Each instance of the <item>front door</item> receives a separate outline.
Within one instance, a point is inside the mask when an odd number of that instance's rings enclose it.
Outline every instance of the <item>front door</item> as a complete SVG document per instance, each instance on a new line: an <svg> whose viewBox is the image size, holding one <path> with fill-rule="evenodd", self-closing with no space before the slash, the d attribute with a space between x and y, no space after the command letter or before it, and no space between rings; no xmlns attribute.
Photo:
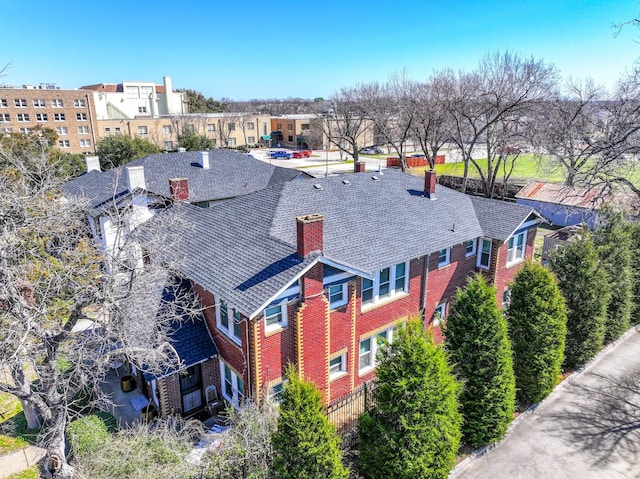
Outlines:
<svg viewBox="0 0 640 479"><path fill-rule="evenodd" d="M201 409L203 405L202 390L201 364L198 364L188 368L180 373L180 382L183 411L183 416L187 416L196 412Z"/></svg>

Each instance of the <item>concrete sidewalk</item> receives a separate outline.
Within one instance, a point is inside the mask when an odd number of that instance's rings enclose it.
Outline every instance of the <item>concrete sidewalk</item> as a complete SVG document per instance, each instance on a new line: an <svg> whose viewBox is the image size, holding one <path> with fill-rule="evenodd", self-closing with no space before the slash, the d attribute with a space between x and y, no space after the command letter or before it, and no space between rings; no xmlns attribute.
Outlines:
<svg viewBox="0 0 640 479"><path fill-rule="evenodd" d="M0 479L3 479L20 472L34 465L40 461L45 454L47 450L34 446L28 446L24 448L2 456L0 456Z"/></svg>
<svg viewBox="0 0 640 479"><path fill-rule="evenodd" d="M522 479L545 478L615 479L640 478L640 330L632 329L618 342L606 348L582 370L573 374L557 387L552 394L535 408L521 415L514 423L504 441L482 453L477 453L466 459L451 472L450 479Z"/></svg>

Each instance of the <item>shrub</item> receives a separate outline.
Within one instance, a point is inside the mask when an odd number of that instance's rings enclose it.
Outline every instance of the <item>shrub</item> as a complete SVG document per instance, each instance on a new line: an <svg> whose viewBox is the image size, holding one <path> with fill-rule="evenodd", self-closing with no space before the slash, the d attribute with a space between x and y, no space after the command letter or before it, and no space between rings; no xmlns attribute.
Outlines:
<svg viewBox="0 0 640 479"><path fill-rule="evenodd" d="M541 401L553 390L561 370L564 354L566 331L566 313L564 300L553 275L544 267L538 263L529 262L520 270L511 286L511 301L507 311L508 329L513 351L514 372L516 381L516 396L519 402L526 405Z"/></svg>
<svg viewBox="0 0 640 479"><path fill-rule="evenodd" d="M83 457L100 450L109 438L109 432L105 423L102 418L94 414L90 414L82 418L72 421L69 425L66 430L69 441L73 454L78 457Z"/></svg>
<svg viewBox="0 0 640 479"><path fill-rule="evenodd" d="M463 384L460 400L464 419L462 430L464 440L471 446L481 446L497 441L503 437L512 418L515 408L515 382L510 344L508 338L506 321L498 308L495 288L489 286L481 274L469 279L464 290L459 290L446 324L445 333L445 344L454 365L454 371Z"/></svg>

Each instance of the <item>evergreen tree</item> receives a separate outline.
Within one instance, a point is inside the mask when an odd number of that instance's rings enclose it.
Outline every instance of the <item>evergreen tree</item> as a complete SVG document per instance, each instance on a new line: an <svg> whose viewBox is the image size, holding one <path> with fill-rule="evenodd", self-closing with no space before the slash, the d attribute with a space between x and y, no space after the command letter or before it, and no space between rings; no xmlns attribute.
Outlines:
<svg viewBox="0 0 640 479"><path fill-rule="evenodd" d="M559 287L565 299L567 314L567 334L565 344L565 365L570 368L574 368L583 364L595 356L603 346L605 317L610 291L606 273L600 266L596 249L591 234L585 228L580 238L557 250L551 263L552 269L556 275Z"/></svg>
<svg viewBox="0 0 640 479"><path fill-rule="evenodd" d="M633 301L633 286L632 257L631 250L632 246L631 227L623 214L609 209L603 209L600 213L600 227L594 231L594 238L597 247L601 265L605 272L611 290L611 294L608 302L605 323L604 342L608 343L617 339L630 327Z"/></svg>
<svg viewBox="0 0 640 479"><path fill-rule="evenodd" d="M460 398L464 420L462 431L465 442L475 447L495 442L503 437L512 418L515 408L515 382L511 349L507 333L506 321L498 308L495 288L488 285L480 274L468 280L465 289L459 290L446 324L446 347L450 352L456 375L464 383Z"/></svg>
<svg viewBox="0 0 640 479"><path fill-rule="evenodd" d="M443 349L435 346L431 335L424 332L419 321L410 321L405 328L398 329L398 337L391 345L382 348L378 355L377 378L377 387L374 393L374 408L361 416L359 423L360 444L359 449L360 470L367 478L428 478L433 479L446 478L454 465L461 434L460 429L462 420L457 399L459 387L454 378Z"/></svg>
<svg viewBox="0 0 640 479"><path fill-rule="evenodd" d="M551 272L538 263L528 262L519 272L511 286L511 301L507 311L508 329L513 351L514 370L516 381L516 396L519 403L527 405L541 401L553 390L558 378L564 358L564 352L567 320L564 299Z"/></svg>
<svg viewBox="0 0 640 479"><path fill-rule="evenodd" d="M320 393L314 385L299 378L294 369L290 367L287 373L288 382L284 386L277 429L273 437L274 457L274 472L278 479L313 479L318 478L337 479L346 478L350 472L342 465L342 454L339 447L340 441L333 426L329 423L324 413Z"/></svg>
<svg viewBox="0 0 640 479"><path fill-rule="evenodd" d="M104 170L117 167L125 164L131 161L151 154L158 153L161 151L159 147L149 141L139 137L133 137L126 135L113 135L101 139L97 144L97 150L96 152L100 159L101 168Z"/></svg>
<svg viewBox="0 0 640 479"><path fill-rule="evenodd" d="M204 135L198 134L193 127L188 125L183 128L183 132L178 137L178 142L179 146L184 148L188 151L201 151L211 149L215 147L213 140Z"/></svg>

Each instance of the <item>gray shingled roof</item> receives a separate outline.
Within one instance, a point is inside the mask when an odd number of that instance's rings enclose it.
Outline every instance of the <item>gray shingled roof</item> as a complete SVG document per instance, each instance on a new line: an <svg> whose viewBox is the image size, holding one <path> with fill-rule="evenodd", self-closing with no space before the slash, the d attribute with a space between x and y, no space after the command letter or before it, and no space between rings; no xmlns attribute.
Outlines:
<svg viewBox="0 0 640 479"><path fill-rule="evenodd" d="M168 153L155 154L129 162L126 166L144 166L146 190L150 193L170 198L169 178L187 178L189 187L189 201L193 203L204 201L221 200L254 192L281 182L290 181L304 175L300 171L274 166L239 153L223 149L209 150L210 169L204 169L199 166L200 152ZM114 198L118 198L129 193L126 171L120 168L102 172L92 171L67 182L63 188L65 194L90 198L90 214L95 217L104 207L108 207Z"/></svg>
<svg viewBox="0 0 640 479"><path fill-rule="evenodd" d="M390 169L374 180L372 174L364 173L300 182L290 182L225 202L208 209L202 209L180 204L194 230L181 241L184 256L189 257L181 272L208 290L220 295L231 305L247 315L254 314L315 260L317 256L299 258L296 254L296 216L314 213L324 214L324 245L322 255L327 259L371 275L380 269L482 236L505 240L504 232L511 234L533 210L513 204L473 198L438 185L436 201L423 197L423 179Z"/></svg>

